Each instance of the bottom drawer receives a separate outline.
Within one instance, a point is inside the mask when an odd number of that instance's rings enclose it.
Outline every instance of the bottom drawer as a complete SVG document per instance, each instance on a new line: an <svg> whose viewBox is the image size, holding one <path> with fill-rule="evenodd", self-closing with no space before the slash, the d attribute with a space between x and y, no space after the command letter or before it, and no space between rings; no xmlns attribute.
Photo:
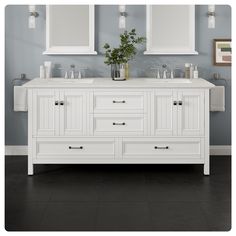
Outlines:
<svg viewBox="0 0 236 236"><path fill-rule="evenodd" d="M77 158L114 158L115 148L115 142L113 138L95 138L97 139L91 138L77 138L75 139L71 138L61 140L59 137L58 139L52 138L53 139L47 138L43 138L41 139L37 139L36 142L35 152L36 158L68 158L72 157Z"/></svg>
<svg viewBox="0 0 236 236"><path fill-rule="evenodd" d="M203 141L199 138L146 138L144 139L128 138L123 139L122 150L123 158L178 158L182 157L195 158L200 158L203 154Z"/></svg>

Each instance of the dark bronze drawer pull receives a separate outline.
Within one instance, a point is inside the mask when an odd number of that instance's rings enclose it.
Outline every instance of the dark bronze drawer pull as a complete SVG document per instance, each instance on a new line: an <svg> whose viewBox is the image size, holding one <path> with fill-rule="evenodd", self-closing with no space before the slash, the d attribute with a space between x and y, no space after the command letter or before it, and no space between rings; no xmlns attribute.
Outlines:
<svg viewBox="0 0 236 236"><path fill-rule="evenodd" d="M70 146L69 145L69 149L83 149L83 146L76 147Z"/></svg>
<svg viewBox="0 0 236 236"><path fill-rule="evenodd" d="M125 103L126 101L125 100L119 101L117 101L113 100L113 103Z"/></svg>
<svg viewBox="0 0 236 236"><path fill-rule="evenodd" d="M161 146L162 147L158 146L154 146L154 149L169 149L169 147L167 146L163 146L165 147Z"/></svg>
<svg viewBox="0 0 236 236"><path fill-rule="evenodd" d="M60 105L64 105L64 102L62 101L60 101Z"/></svg>
<svg viewBox="0 0 236 236"><path fill-rule="evenodd" d="M174 100L173 105L177 105L177 101L175 101Z"/></svg>
<svg viewBox="0 0 236 236"><path fill-rule="evenodd" d="M180 101L179 100L178 105L182 105L182 101Z"/></svg>
<svg viewBox="0 0 236 236"><path fill-rule="evenodd" d="M55 105L58 105L60 103L57 101L55 101Z"/></svg>
<svg viewBox="0 0 236 236"><path fill-rule="evenodd" d="M113 125L125 125L125 122L119 123L113 122Z"/></svg>

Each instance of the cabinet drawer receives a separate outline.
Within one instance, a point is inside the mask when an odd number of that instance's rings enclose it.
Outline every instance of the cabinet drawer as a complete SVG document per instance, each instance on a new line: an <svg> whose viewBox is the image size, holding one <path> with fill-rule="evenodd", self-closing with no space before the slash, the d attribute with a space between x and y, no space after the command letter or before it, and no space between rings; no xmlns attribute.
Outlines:
<svg viewBox="0 0 236 236"><path fill-rule="evenodd" d="M72 157L77 158L75 157L83 158L83 157L87 158L91 157L92 158L113 158L115 151L115 142L113 138L101 138L97 139L91 138L85 139L87 138L65 139L57 139L43 138L38 140L37 138L35 152L36 150L36 158L68 158Z"/></svg>
<svg viewBox="0 0 236 236"><path fill-rule="evenodd" d="M92 117L93 133L95 135L123 135L121 136L129 135L138 134L142 135L146 133L146 115L140 114L113 114L115 115L107 114L96 114Z"/></svg>
<svg viewBox="0 0 236 236"><path fill-rule="evenodd" d="M124 158L140 158L138 157L158 158L163 157L168 158L182 158L180 157L200 158L203 154L203 141L199 138L164 138L166 139L160 138L152 138L138 139L134 138L130 139L126 138L123 139L122 152Z"/></svg>
<svg viewBox="0 0 236 236"><path fill-rule="evenodd" d="M141 113L146 112L145 109L146 109L145 104L144 106L146 100L145 97L145 93L141 92L99 92L95 92L93 98L93 112L96 113L108 113L106 112L113 113Z"/></svg>

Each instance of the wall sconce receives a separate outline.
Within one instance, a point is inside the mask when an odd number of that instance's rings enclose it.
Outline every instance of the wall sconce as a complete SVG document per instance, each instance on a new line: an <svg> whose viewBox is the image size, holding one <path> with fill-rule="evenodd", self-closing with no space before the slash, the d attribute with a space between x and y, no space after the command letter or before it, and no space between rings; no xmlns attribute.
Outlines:
<svg viewBox="0 0 236 236"><path fill-rule="evenodd" d="M125 5L119 5L119 14L120 12L119 21L119 28L121 29L125 29L126 27L126 19L127 13L125 12L126 8Z"/></svg>
<svg viewBox="0 0 236 236"><path fill-rule="evenodd" d="M208 20L208 28L215 28L215 5L208 5L208 14L207 12Z"/></svg>
<svg viewBox="0 0 236 236"><path fill-rule="evenodd" d="M38 12L36 12L36 6L34 5L29 5L29 12L28 27L31 29L35 29L36 23L35 19L39 16Z"/></svg>

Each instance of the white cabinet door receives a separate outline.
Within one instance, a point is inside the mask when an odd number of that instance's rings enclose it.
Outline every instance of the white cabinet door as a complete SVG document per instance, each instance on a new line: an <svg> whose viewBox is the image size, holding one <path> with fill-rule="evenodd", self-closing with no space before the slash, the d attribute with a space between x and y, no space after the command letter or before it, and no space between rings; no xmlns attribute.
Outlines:
<svg viewBox="0 0 236 236"><path fill-rule="evenodd" d="M200 90L183 90L178 92L178 135L185 136L195 136L204 135L204 92Z"/></svg>
<svg viewBox="0 0 236 236"><path fill-rule="evenodd" d="M59 98L59 92L53 89L38 89L33 91L33 136L52 136L59 135L59 102L58 104Z"/></svg>
<svg viewBox="0 0 236 236"><path fill-rule="evenodd" d="M157 135L168 136L177 135L177 104L175 103L177 100L177 92L171 89L162 89L158 90L155 90L152 101L153 101L153 107L155 108L150 111L154 113L151 116L153 120L152 122L151 120L152 128L151 126L152 134L153 135Z"/></svg>
<svg viewBox="0 0 236 236"><path fill-rule="evenodd" d="M86 119L86 93L80 90L76 89L62 89L64 90L60 90L60 102L59 100L60 108L60 135L69 136L84 135L86 131L86 123L85 125Z"/></svg>

